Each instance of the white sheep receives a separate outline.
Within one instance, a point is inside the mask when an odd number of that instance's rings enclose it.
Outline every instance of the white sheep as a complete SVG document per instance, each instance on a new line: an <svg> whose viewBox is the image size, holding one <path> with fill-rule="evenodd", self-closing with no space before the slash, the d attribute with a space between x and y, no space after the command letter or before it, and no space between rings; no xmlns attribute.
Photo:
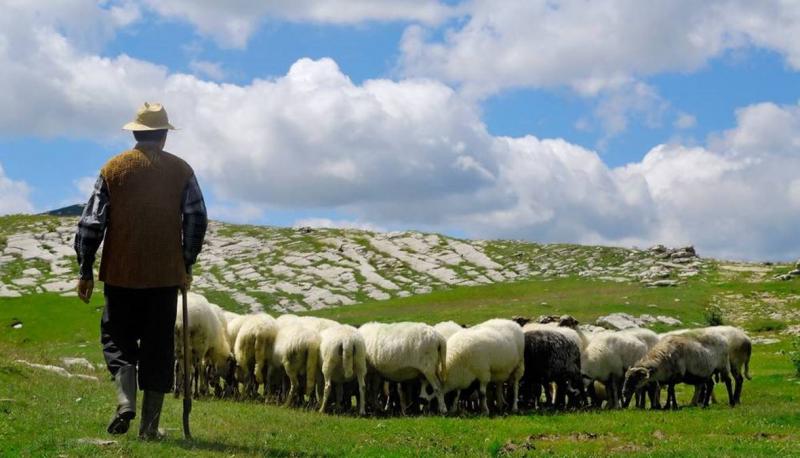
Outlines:
<svg viewBox="0 0 800 458"><path fill-rule="evenodd" d="M299 392L301 375L306 375L305 395L311 400L313 391L316 386L316 379L318 370L320 346L320 334L301 320L283 320L278 326L274 342L274 349L271 360L271 369L277 369L288 376L290 383L290 389L285 401L285 405L291 405L298 397L302 404L303 395Z"/></svg>
<svg viewBox="0 0 800 458"><path fill-rule="evenodd" d="M234 349L236 364L236 374L238 381L242 383L248 396L255 397L260 383L264 383L267 370L272 356L277 327L276 320L266 313L246 315L236 337Z"/></svg>
<svg viewBox="0 0 800 458"><path fill-rule="evenodd" d="M632 367L627 370L623 387L623 392L626 406L634 393L642 390L648 386L655 387L664 384L668 386L667 408L678 409L674 386L678 383L702 384L706 387L702 405L707 406L713 384L712 377L719 364L718 358L708 346L703 345L699 341L684 334L662 336L659 342L641 359ZM661 408L656 403L653 408Z"/></svg>
<svg viewBox="0 0 800 458"><path fill-rule="evenodd" d="M738 328L731 326L715 326L706 328L704 332L714 333L726 339L729 348L729 352L730 371L734 378L736 384L734 394L734 403L739 404L740 400L743 383L745 377L750 381L749 365L752 352L752 343L750 339L744 331Z"/></svg>
<svg viewBox="0 0 800 458"><path fill-rule="evenodd" d="M612 408L618 407L623 382L626 370L642 358L647 352L647 346L636 337L628 334L609 332L595 335L581 355L581 370L585 379L601 382L605 386L608 398L607 407ZM596 402L596 398L593 394L593 384L589 384L589 394L594 396L592 401Z"/></svg>
<svg viewBox="0 0 800 458"><path fill-rule="evenodd" d="M194 380L195 394L203 394L207 393L209 382L213 385L217 393L221 395L221 388L219 384L220 377L230 380L228 376L233 364L233 356L226 337L224 324L221 320L221 315L219 307L210 303L201 295L189 292L187 299L188 324L191 367L189 369ZM181 386L180 380L182 376L183 364L183 312L182 307L178 307L175 325L175 351L176 355L178 383L176 383L176 394Z"/></svg>
<svg viewBox="0 0 800 458"><path fill-rule="evenodd" d="M486 397L487 384L493 382L500 384L509 381L513 384L515 393L512 410L517 411L518 384L524 373L524 336L522 352L514 336L507 333L503 326L481 325L459 331L448 339L446 360L447 376L442 389L446 393L456 390L456 395L453 405L453 410L458 411L461 391L467 388L474 382L478 381L481 408L484 414L489 413ZM422 397L427 398L429 394L423 389Z"/></svg>
<svg viewBox="0 0 800 458"><path fill-rule="evenodd" d="M434 329L447 339L454 334L459 331L463 329L463 327L457 323L453 321L445 321L433 325Z"/></svg>
<svg viewBox="0 0 800 458"><path fill-rule="evenodd" d="M516 351L515 357L519 357L519 369L512 372L511 379L500 383L496 383L496 392L497 402L499 406L505 405L503 393L503 382L510 382L513 392L512 412L518 411L518 398L519 382L524 372L524 359L525 337L522 327L517 323L511 320L505 319L491 319L474 326L477 327L491 327L499 331L515 345ZM519 377L515 376L519 373Z"/></svg>
<svg viewBox="0 0 800 458"><path fill-rule="evenodd" d="M713 326L703 328L678 330L669 332L663 335L688 335L696 337L701 336L711 336L711 344L713 345L715 341L714 337L724 340L728 353L728 368L736 383L735 391L731 392L726 377L722 374L726 372L724 367L719 368L718 373L728 389L730 406L739 403L741 394L744 377L750 380L749 365L752 349L752 344L749 338L743 330L732 326ZM697 404L700 390L696 389L692 404Z"/></svg>
<svg viewBox="0 0 800 458"><path fill-rule="evenodd" d="M320 408L320 412L324 414L334 383L340 384L354 380L357 380L359 392L359 413L365 416L365 379L367 371L366 362L366 347L363 338L356 328L348 325L331 326L320 333L320 357L322 374L324 379L324 390Z"/></svg>
<svg viewBox="0 0 800 458"><path fill-rule="evenodd" d="M365 341L368 368L370 372L375 373L393 382L403 382L418 379L421 375L432 387L441 413L447 412L442 391L442 384L447 376L445 364L447 349L447 340L432 327L423 323L415 323L407 322L387 324L371 322L360 326L359 331ZM405 411L405 400L401 397L402 407ZM377 399L378 394L374 393L373 400Z"/></svg>

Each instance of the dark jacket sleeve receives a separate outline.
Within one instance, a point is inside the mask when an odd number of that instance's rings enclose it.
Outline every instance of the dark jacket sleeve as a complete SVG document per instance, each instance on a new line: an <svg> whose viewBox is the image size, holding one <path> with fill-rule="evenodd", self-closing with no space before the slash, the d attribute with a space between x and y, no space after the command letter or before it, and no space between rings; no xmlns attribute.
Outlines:
<svg viewBox="0 0 800 458"><path fill-rule="evenodd" d="M80 275L82 279L93 279L93 267L96 253L103 239L106 230L109 205L108 189L104 179L101 175L97 180L91 195L79 221L74 242L74 247L80 269Z"/></svg>
<svg viewBox="0 0 800 458"><path fill-rule="evenodd" d="M182 212L183 216L183 255L187 273L191 273L191 267L195 262L201 250L207 227L207 213L202 193L194 175L192 175L186 185L183 194Z"/></svg>

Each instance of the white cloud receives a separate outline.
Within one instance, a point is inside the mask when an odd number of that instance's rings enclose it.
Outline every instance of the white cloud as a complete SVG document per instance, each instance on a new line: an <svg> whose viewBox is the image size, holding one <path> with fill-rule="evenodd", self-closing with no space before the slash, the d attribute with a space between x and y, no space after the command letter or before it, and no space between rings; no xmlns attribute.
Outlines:
<svg viewBox="0 0 800 458"><path fill-rule="evenodd" d="M678 129L690 129L696 126L697 122L696 117L690 114L686 113L679 113L672 125Z"/></svg>
<svg viewBox="0 0 800 458"><path fill-rule="evenodd" d="M292 226L296 228L304 227L321 228L356 229L375 232L382 232L386 230L383 227L366 222L361 221L339 220L334 220L326 218L304 218L296 221Z"/></svg>
<svg viewBox="0 0 800 458"><path fill-rule="evenodd" d="M19 213L29 213L33 212L33 206L29 199L30 191L30 187L23 181L17 181L13 180L7 176L1 164L0 165L0 215Z"/></svg>
<svg viewBox="0 0 800 458"><path fill-rule="evenodd" d="M97 176L88 176L73 180L73 184L80 196L84 196L82 200L86 200L92 194L95 185L97 181Z"/></svg>
<svg viewBox="0 0 800 458"><path fill-rule="evenodd" d="M141 0L150 8L162 15L187 21L194 25L200 33L210 36L223 46L242 48L260 24L268 18L285 20L337 24L353 24L368 21L415 21L432 24L442 20L451 14L451 8L444 4L434 0L280 0L261 1L237 0L219 1L215 0Z"/></svg>
<svg viewBox="0 0 800 458"><path fill-rule="evenodd" d="M207 77L213 80L219 81L225 78L226 74L220 63L202 60L191 60L189 64L190 69L198 76L203 77Z"/></svg>
<svg viewBox="0 0 800 458"><path fill-rule="evenodd" d="M650 2L619 0L582 1L572 0L537 2L526 0L506 0L500 8L494 0L473 0L465 6L465 20L435 36L418 26L408 27L402 42L403 65L408 75L432 76L463 85L468 93L486 94L510 87L572 87L582 93L598 92L627 80L668 71L694 71L727 50L753 46L774 50L784 55L790 66L800 69L800 3L780 0L754 2L747 0L729 0Z"/></svg>
<svg viewBox="0 0 800 458"><path fill-rule="evenodd" d="M491 137L471 100L438 81L423 79L351 81L331 59L299 59L283 77L237 85L210 82L129 57L101 58L78 47L53 27L43 25L28 30L0 27L0 100L5 108L0 114L0 132L18 135L72 135L97 139L115 133L143 100L164 101L174 123L184 128L170 135L167 147L191 161L203 186L227 203L210 209L213 218L254 220L273 209L300 211L337 211L351 221L434 230L457 230L472 236L614 244L695 243L703 254L743 257L789 258L799 256L796 170L800 170L800 106L754 105L738 110L736 126L712 138L705 146L662 145L650 150L641 161L619 168L608 168L597 153L559 139ZM5 178L3 195L14 196L14 208L26 208L27 186Z"/></svg>

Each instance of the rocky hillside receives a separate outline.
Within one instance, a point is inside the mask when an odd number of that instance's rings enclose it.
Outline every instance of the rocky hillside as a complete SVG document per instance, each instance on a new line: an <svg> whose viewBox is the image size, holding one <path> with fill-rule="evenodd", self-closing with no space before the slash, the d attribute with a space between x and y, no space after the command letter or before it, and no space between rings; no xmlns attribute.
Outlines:
<svg viewBox="0 0 800 458"><path fill-rule="evenodd" d="M632 249L569 245L547 245L515 241L461 240L440 235L411 232L377 233L357 230L257 227L211 222L205 247L195 271L195 289L229 308L244 310L303 311L426 293L436 289L538 278L577 276L612 282L640 282L653 287L675 286L717 267L717 261L698 257L691 247L672 249L658 246L647 249ZM51 292L72 296L77 269L72 246L76 217L13 216L0 218L0 296L12 297L37 292ZM752 273L770 274L771 268L744 267Z"/></svg>

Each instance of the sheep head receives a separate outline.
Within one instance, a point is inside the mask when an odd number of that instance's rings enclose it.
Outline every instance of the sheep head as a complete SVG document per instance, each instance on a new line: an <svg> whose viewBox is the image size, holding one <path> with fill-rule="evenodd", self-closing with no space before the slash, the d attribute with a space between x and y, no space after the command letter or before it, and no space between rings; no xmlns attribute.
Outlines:
<svg viewBox="0 0 800 458"><path fill-rule="evenodd" d="M635 393L643 389L650 381L650 377L654 369L643 367L632 367L626 372L622 390L623 398L623 404L626 408Z"/></svg>

